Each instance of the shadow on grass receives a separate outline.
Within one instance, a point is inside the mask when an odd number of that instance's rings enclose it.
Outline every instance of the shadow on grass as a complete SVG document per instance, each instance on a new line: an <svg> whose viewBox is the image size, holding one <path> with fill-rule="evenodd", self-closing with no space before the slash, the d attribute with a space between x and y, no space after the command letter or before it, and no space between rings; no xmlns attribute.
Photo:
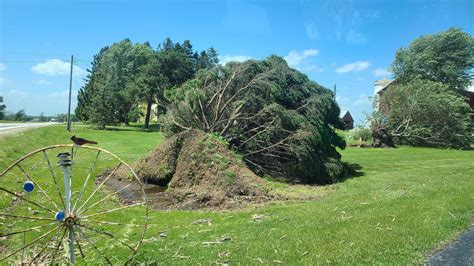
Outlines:
<svg viewBox="0 0 474 266"><path fill-rule="evenodd" d="M359 177L364 176L366 172L362 171L363 167L361 165L353 163L349 163L345 162L344 164L347 170L347 175L338 182L342 182L350 178Z"/></svg>
<svg viewBox="0 0 474 266"><path fill-rule="evenodd" d="M295 185L316 186L328 186L346 181L347 179L364 176L366 172L362 171L363 167L359 164L343 162L345 168L346 174L342 177L335 181L331 182L327 179L326 182L306 182L303 180L294 179L282 177L275 178L267 177L263 177L267 180L291 185Z"/></svg>

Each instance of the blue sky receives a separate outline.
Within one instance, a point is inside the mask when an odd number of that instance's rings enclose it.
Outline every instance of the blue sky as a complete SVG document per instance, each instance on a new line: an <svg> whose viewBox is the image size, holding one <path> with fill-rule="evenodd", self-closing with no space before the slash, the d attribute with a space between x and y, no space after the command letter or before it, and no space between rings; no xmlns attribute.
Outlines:
<svg viewBox="0 0 474 266"><path fill-rule="evenodd" d="M155 47L167 37L177 41L190 40L196 49L216 48L224 62L229 60L260 59L274 53L285 58L289 64L305 73L313 80L330 89L337 83L337 99L342 109L350 110L357 122L361 122L371 109L369 98L373 93L373 81L385 77L390 78L389 67L398 48L407 46L417 37L442 31L457 26L472 35L474 31L474 1L453 0L449 1L384 1L380 0L358 1L335 0L319 1L280 1L110 1L106 0L86 1L44 1L0 0L0 95L4 96L8 111L17 111L24 108L29 115L65 113L67 109L67 90L69 85L68 62L71 53L78 59L73 80L73 90L77 91L82 84L82 79L93 55L102 47L127 38L135 42L149 41Z"/></svg>

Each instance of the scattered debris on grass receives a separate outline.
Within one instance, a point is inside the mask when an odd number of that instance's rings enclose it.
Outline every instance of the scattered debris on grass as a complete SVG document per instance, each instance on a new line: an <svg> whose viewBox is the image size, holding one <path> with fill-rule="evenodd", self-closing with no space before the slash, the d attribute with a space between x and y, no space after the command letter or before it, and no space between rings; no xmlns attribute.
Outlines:
<svg viewBox="0 0 474 266"><path fill-rule="evenodd" d="M206 224L210 226L212 225L212 219L206 218L202 219L200 219L193 222L191 223L194 225L199 225Z"/></svg>
<svg viewBox="0 0 474 266"><path fill-rule="evenodd" d="M226 257L230 255L231 253L227 251L222 251L224 252L219 252L218 255L220 257Z"/></svg>
<svg viewBox="0 0 474 266"><path fill-rule="evenodd" d="M204 245L211 245L222 244L227 241L231 241L233 239L230 237L222 237L224 238L214 241L206 241L201 243Z"/></svg>
<svg viewBox="0 0 474 266"><path fill-rule="evenodd" d="M258 214L254 214L251 219L255 222L262 222L266 217L263 215Z"/></svg>

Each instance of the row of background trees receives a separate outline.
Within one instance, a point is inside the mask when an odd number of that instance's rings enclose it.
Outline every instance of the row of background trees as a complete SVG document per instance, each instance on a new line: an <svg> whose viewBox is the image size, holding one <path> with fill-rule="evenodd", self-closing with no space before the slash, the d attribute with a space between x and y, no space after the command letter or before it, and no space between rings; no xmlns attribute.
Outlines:
<svg viewBox="0 0 474 266"><path fill-rule="evenodd" d="M42 113L36 116L27 115L24 109L20 110L16 112L7 112L6 105L2 102L4 102L3 96L0 96L0 120L14 121L27 122L47 122L51 121L62 122L67 122L67 114L45 115ZM78 121L73 113L71 116L71 120L74 122Z"/></svg>
<svg viewBox="0 0 474 266"><path fill-rule="evenodd" d="M164 89L175 87L194 77L196 72L203 69L210 69L218 64L218 55L214 47L201 51L194 51L190 41L174 42L168 38L154 50L149 43L133 43L128 39L115 43L109 47L102 48L99 53L95 55L84 86L78 91L78 105L76 109L76 115L81 120L104 129L106 125L125 124L137 120L141 113L140 106L146 102L145 121L145 128L149 128L152 104L157 103L161 113L165 110L167 102L164 96Z"/></svg>

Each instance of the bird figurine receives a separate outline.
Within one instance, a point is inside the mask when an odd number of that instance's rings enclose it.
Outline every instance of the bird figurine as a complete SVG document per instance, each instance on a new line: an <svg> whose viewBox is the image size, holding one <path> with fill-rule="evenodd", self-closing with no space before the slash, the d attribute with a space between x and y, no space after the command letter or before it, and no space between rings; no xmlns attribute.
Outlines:
<svg viewBox="0 0 474 266"><path fill-rule="evenodd" d="M97 142L88 140L81 138L79 138L74 135L70 138L74 143L75 144L81 146L85 144L98 144Z"/></svg>

